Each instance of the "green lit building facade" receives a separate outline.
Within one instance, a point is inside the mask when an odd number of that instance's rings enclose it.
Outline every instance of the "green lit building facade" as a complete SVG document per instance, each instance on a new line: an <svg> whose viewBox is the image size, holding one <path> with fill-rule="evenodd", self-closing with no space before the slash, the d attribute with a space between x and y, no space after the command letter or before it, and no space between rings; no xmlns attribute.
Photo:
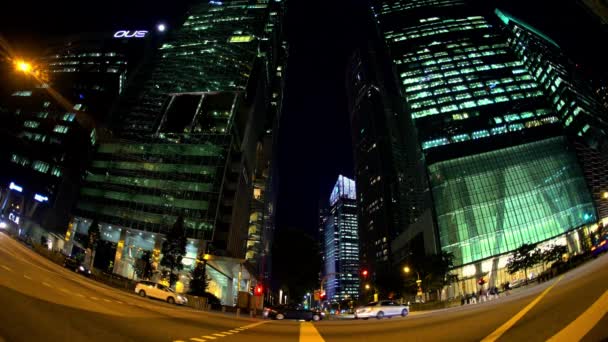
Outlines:
<svg viewBox="0 0 608 342"><path fill-rule="evenodd" d="M411 0L374 1L373 14L400 89L399 95L407 108L402 114L394 110L394 116L402 115L413 123L432 199L420 213L432 212L432 222L422 220L424 227L417 227L416 223L404 225L392 245L393 263L405 262L409 254L430 250L416 245L427 243L408 230L436 231L438 247L443 251L453 253L457 273L463 281L461 290L470 292L475 289L475 279L485 275L493 286L512 279L503 270L509 253L524 243L544 243L558 239L575 251L582 249L583 241L573 230L598 222L598 214L569 131L564 129L567 120L559 103L553 100L551 92L544 85L504 31L500 18L483 2L454 0L412 1ZM411 152L407 157L413 161L417 157ZM404 198L418 196L415 191ZM384 159L396 159L385 154ZM353 127L354 131L367 127Z"/></svg>
<svg viewBox="0 0 608 342"><path fill-rule="evenodd" d="M182 26L171 32L151 62L143 68L145 74L136 75L127 87L121 104L112 115L114 136L101 141L82 188L73 227L75 235L83 237L93 219L99 222L116 250L113 272L133 277L134 261L144 249L159 252L163 236L179 216L183 216L187 236L190 242L184 262L187 271L200 252L233 260L245 260L249 235L250 212L253 208L256 167L259 143L272 133L280 90L275 88L279 60L274 47L281 46L276 32L282 11L282 2L236 0L200 2L191 8ZM224 277L213 284L211 291L228 303L232 303L237 290L247 287L246 281L252 281L249 268L240 285ZM240 273L226 263L222 272L221 261L217 261L214 270L225 274ZM137 245L136 240L129 240L129 234L139 235L151 243ZM134 253L120 252L121 246L133 249Z"/></svg>

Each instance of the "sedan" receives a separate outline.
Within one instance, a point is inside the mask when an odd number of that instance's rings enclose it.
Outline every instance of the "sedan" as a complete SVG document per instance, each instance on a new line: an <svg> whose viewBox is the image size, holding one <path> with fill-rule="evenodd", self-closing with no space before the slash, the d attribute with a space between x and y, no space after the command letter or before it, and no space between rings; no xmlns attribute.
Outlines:
<svg viewBox="0 0 608 342"><path fill-rule="evenodd" d="M263 317L268 318L279 320L288 319L292 319L312 321L319 321L324 317L323 313L317 310L304 309L302 306L286 305L279 305L281 306L269 307L265 308L263 313Z"/></svg>
<svg viewBox="0 0 608 342"><path fill-rule="evenodd" d="M86 276L90 276L91 275L91 271L86 267L82 265L79 261L73 258L67 257L64 261L63 266L74 271L74 272L82 274Z"/></svg>
<svg viewBox="0 0 608 342"><path fill-rule="evenodd" d="M148 281L141 281L137 283L134 291L141 297L147 297L159 299L165 301L170 304L180 304L184 305L188 303L187 298L176 293L170 288L164 285Z"/></svg>
<svg viewBox="0 0 608 342"><path fill-rule="evenodd" d="M379 319L386 317L400 316L404 317L408 315L409 311L409 307L405 305L389 300L382 300L384 301L371 302L366 305L362 307L357 308L355 312L355 320L360 318L365 319L372 317Z"/></svg>

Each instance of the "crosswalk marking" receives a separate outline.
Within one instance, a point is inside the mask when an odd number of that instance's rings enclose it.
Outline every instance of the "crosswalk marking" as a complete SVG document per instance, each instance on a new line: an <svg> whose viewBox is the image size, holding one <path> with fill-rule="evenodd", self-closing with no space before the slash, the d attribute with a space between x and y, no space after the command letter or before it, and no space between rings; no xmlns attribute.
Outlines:
<svg viewBox="0 0 608 342"><path fill-rule="evenodd" d="M51 285L50 284L46 282L42 282L43 285L47 287L51 287Z"/></svg>
<svg viewBox="0 0 608 342"><path fill-rule="evenodd" d="M202 336L202 338L209 339L217 339L217 337L211 336Z"/></svg>
<svg viewBox="0 0 608 342"><path fill-rule="evenodd" d="M23 275L25 279L32 280L34 279L29 276L24 274L25 275Z"/></svg>
<svg viewBox="0 0 608 342"><path fill-rule="evenodd" d="M220 333L216 333L214 334L212 335L214 336L223 337L227 336L225 335Z"/></svg>
<svg viewBox="0 0 608 342"><path fill-rule="evenodd" d="M7 266L3 265L1 265L2 268L8 271L12 272L12 269Z"/></svg>
<svg viewBox="0 0 608 342"><path fill-rule="evenodd" d="M198 338L190 338L190 340L199 342L203 342L207 340L199 338Z"/></svg>

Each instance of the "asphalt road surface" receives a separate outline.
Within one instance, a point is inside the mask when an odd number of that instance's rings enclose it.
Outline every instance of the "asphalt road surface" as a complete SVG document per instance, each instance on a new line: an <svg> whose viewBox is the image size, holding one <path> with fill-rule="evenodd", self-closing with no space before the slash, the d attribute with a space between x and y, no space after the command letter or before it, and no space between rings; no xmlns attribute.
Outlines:
<svg viewBox="0 0 608 342"><path fill-rule="evenodd" d="M492 301L443 310L411 314L407 317L378 320L341 320L316 322L274 321L240 318L230 315L198 311L136 296L98 283L52 263L4 234L0 234L0 341L149 341L246 342L399 341L515 341L521 342L544 341L608 341L608 254L548 282L530 287Z"/></svg>

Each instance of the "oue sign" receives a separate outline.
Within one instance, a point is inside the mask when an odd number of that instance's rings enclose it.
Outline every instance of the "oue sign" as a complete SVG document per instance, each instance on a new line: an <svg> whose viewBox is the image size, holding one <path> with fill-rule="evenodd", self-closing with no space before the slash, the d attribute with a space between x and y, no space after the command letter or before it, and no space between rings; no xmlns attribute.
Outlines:
<svg viewBox="0 0 608 342"><path fill-rule="evenodd" d="M139 30L135 31L125 30L119 30L114 33L114 38L143 38L148 34L148 30Z"/></svg>

